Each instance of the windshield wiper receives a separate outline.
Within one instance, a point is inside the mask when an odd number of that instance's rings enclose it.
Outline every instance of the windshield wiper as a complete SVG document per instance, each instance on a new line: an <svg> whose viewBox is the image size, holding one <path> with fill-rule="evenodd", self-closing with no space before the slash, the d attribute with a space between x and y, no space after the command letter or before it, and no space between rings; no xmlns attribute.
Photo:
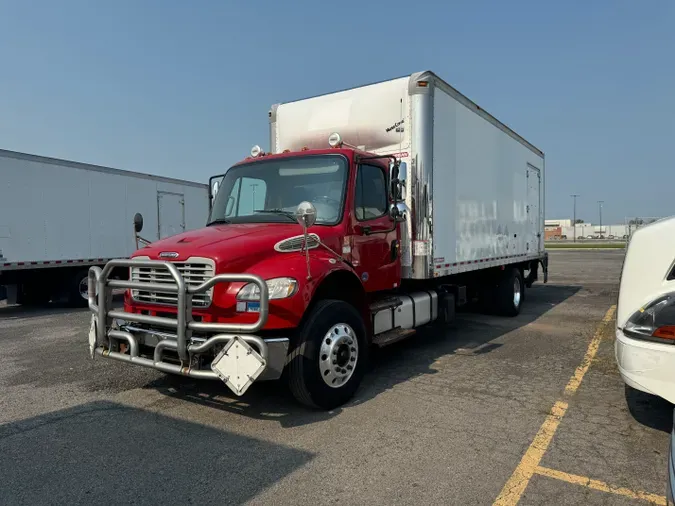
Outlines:
<svg viewBox="0 0 675 506"><path fill-rule="evenodd" d="M264 209L254 210L255 213L265 213L274 214L287 217L294 222L296 221L295 213L291 211L282 210L284 209L274 208L276 209Z"/></svg>
<svg viewBox="0 0 675 506"><path fill-rule="evenodd" d="M218 218L208 222L206 226L208 226L216 224L229 224L232 222L228 219L224 218Z"/></svg>

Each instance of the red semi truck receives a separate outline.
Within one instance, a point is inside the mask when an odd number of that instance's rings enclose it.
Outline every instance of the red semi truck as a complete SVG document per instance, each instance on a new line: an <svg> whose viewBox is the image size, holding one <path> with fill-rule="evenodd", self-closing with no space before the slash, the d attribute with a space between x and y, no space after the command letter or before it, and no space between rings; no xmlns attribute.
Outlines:
<svg viewBox="0 0 675 506"><path fill-rule="evenodd" d="M112 260L102 269L93 266L89 273L89 306L92 312L89 340L91 354L195 378L220 379L239 396L255 381L287 378L292 394L303 404L329 410L346 402L355 394L364 374L370 349L413 336L420 327L451 321L456 307L478 297L503 316L518 315L527 289L543 270L546 282L548 258L543 246L543 153L429 71L393 80L272 107L270 114L270 153L254 146L251 156L211 180L211 214L205 227L148 244L128 259ZM115 309L110 302L112 289L126 288L123 309ZM119 267L130 268L129 280L110 279L110 272ZM142 217L138 214L134 224L137 235L142 230Z"/></svg>

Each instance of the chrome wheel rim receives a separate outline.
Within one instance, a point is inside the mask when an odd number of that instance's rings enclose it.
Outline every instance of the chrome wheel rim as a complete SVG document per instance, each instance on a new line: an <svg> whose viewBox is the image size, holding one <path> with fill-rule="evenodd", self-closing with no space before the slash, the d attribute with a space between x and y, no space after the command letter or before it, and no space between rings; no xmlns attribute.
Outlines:
<svg viewBox="0 0 675 506"><path fill-rule="evenodd" d="M521 300L521 288L520 281L517 277L514 280L514 287L513 285L514 290L513 301L514 307L518 308L520 304Z"/></svg>
<svg viewBox="0 0 675 506"><path fill-rule="evenodd" d="M83 299L88 300L88 277L85 277L79 281L79 290L80 294Z"/></svg>
<svg viewBox="0 0 675 506"><path fill-rule="evenodd" d="M321 376L325 384L332 388L338 388L346 384L352 376L358 362L359 345L354 331L348 324L341 323L333 325L323 337L319 352L319 365Z"/></svg>

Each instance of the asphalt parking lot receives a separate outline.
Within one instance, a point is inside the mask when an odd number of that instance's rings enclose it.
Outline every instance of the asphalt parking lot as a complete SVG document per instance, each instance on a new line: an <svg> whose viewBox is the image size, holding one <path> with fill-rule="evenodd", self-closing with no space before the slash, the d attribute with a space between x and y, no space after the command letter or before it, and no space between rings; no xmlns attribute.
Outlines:
<svg viewBox="0 0 675 506"><path fill-rule="evenodd" d="M428 332L379 352L354 402L331 413L311 412L295 404L279 383L256 384L243 398L233 397L223 385L174 377L101 359L90 361L87 351L88 312L56 308L40 310L0 307L0 496L0 504L243 504L535 504L664 504L668 437L673 406L623 388L613 356L613 314L623 250L552 251L549 285L537 284L528 292L522 315L510 320L463 312L454 326L443 334Z"/></svg>

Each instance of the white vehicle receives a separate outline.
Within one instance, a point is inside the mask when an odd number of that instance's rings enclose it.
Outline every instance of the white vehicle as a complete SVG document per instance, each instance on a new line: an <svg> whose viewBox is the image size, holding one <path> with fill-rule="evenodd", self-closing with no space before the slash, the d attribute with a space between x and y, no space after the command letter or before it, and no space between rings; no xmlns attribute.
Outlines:
<svg viewBox="0 0 675 506"><path fill-rule="evenodd" d="M622 271L616 321L615 355L621 376L628 386L663 398L675 404L675 216L642 227L635 231L628 245Z"/></svg>
<svg viewBox="0 0 675 506"><path fill-rule="evenodd" d="M206 222L208 210L208 185L9 151L0 150L0 284L5 286L9 303L40 304L64 295L72 305L87 306L87 275L90 266L103 266L110 259L130 256L137 248L133 225L134 213L141 212L146 218L146 229L149 239L159 239L202 226ZM127 270L117 270L116 276L127 277Z"/></svg>

